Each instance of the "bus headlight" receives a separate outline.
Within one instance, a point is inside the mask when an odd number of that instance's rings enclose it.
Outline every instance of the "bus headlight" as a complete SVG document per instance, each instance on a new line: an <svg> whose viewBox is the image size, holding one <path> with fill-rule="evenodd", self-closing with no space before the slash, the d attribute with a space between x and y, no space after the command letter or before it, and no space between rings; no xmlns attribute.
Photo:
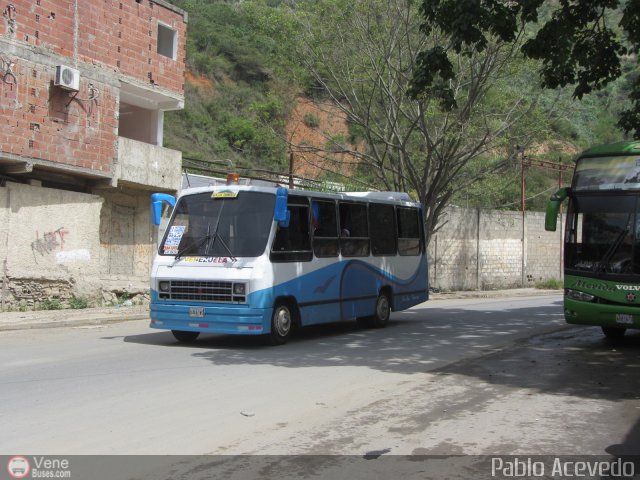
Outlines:
<svg viewBox="0 0 640 480"><path fill-rule="evenodd" d="M170 290L170 282L168 281L160 281L158 284L159 291L164 292L169 292Z"/></svg>
<svg viewBox="0 0 640 480"><path fill-rule="evenodd" d="M565 289L565 297L575 300L583 301L586 302L590 302L594 300L595 296L587 293L570 289Z"/></svg>
<svg viewBox="0 0 640 480"><path fill-rule="evenodd" d="M244 283L234 283L233 286L233 294L236 295L245 295L246 291L246 284Z"/></svg>

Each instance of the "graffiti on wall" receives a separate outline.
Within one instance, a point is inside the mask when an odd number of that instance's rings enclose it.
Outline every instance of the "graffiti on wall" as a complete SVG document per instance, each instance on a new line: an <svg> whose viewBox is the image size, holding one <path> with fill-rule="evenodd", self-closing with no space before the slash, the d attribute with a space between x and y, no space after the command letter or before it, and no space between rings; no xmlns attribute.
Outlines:
<svg viewBox="0 0 640 480"><path fill-rule="evenodd" d="M44 232L41 237L36 230L36 240L31 243L31 248L34 253L38 253L42 256L48 255L63 249L65 236L69 234L69 230L63 227L61 227L56 230L47 232Z"/></svg>

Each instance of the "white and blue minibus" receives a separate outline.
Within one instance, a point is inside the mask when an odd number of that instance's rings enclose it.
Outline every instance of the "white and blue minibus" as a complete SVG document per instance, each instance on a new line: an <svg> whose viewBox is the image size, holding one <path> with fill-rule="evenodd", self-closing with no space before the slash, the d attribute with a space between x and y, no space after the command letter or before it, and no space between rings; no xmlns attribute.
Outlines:
<svg viewBox="0 0 640 480"><path fill-rule="evenodd" d="M219 186L186 189L175 199L165 194L153 194L152 199L154 222L158 225L163 201L173 206L170 219L154 260L151 275L150 327L171 330L176 339L186 342L194 341L200 333L264 335L270 344L285 344L295 327L354 319L364 326L379 328L386 326L391 312L405 309L428 300L428 273L422 207L405 193L388 192L325 193L274 187L231 184Z"/></svg>

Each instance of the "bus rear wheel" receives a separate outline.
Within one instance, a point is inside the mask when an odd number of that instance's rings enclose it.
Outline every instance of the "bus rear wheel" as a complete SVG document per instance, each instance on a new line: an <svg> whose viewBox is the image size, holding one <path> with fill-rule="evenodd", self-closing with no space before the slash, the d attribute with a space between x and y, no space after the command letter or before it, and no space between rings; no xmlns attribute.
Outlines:
<svg viewBox="0 0 640 480"><path fill-rule="evenodd" d="M391 309L391 303L388 294L385 292L381 292L378 297L376 301L375 311L372 320L372 326L375 328L384 328L388 323L390 317Z"/></svg>
<svg viewBox="0 0 640 480"><path fill-rule="evenodd" d="M292 333L293 325L293 314L289 304L281 303L275 306L273 311L271 323L271 332L267 336L268 343L272 345L281 345L287 342Z"/></svg>
<svg viewBox="0 0 640 480"><path fill-rule="evenodd" d="M626 332L626 328L620 327L606 327L602 326L602 331L606 338L610 340L619 340L623 338Z"/></svg>
<svg viewBox="0 0 640 480"><path fill-rule="evenodd" d="M377 298L373 315L368 317L362 317L357 319L358 325L367 328L383 328L387 326L391 311L391 302L388 293L381 291Z"/></svg>
<svg viewBox="0 0 640 480"><path fill-rule="evenodd" d="M200 332L187 331L175 330L171 330L173 335L178 341L187 343L192 342L196 340L200 333Z"/></svg>

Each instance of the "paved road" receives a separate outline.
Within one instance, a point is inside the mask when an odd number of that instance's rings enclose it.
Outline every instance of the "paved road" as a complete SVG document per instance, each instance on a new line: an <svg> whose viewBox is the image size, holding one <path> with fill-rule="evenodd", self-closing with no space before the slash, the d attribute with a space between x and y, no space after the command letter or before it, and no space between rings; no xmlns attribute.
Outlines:
<svg viewBox="0 0 640 480"><path fill-rule="evenodd" d="M569 327L563 323L560 295L532 297L432 301L405 312L395 313L387 330L361 330L349 323L303 329L287 346L267 347L254 337L202 336L193 346L177 345L170 333L148 329L144 320L101 326L0 332L0 454L32 453L57 454L363 454L374 452L397 454L595 454L640 452L640 334L629 334L622 345L610 346L596 328Z"/></svg>

